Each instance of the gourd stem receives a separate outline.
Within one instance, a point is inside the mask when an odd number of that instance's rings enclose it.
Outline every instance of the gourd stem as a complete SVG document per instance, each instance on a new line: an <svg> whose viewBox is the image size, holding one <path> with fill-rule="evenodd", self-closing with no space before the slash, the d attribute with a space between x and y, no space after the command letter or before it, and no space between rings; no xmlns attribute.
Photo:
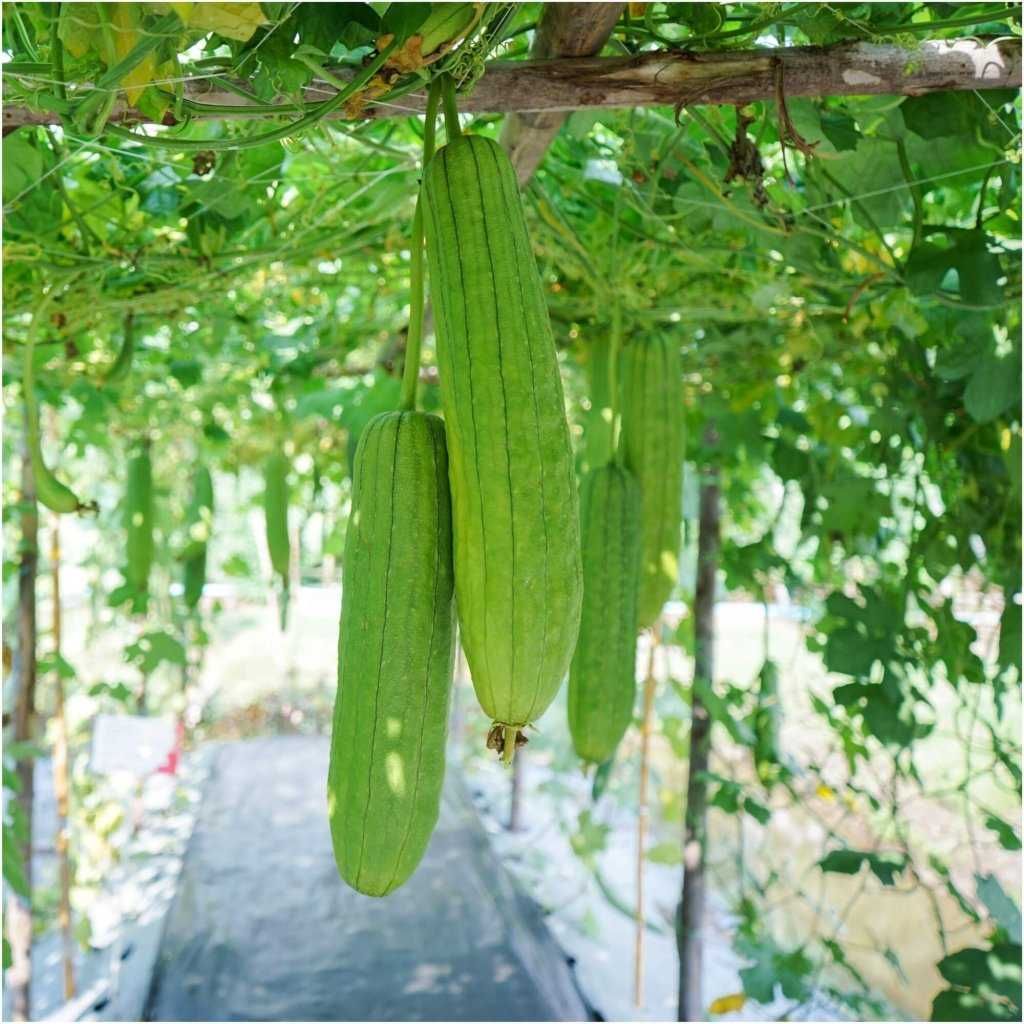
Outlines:
<svg viewBox="0 0 1024 1024"><path fill-rule="evenodd" d="M622 320L621 299L617 289L612 292L614 296L611 317L611 334L608 357L608 379L612 417L611 426L611 436L612 462L617 466L622 466L624 455L621 444L620 403L618 372L619 351L621 346ZM610 254L611 258L610 267L613 271L618 264L618 251L621 201L625 182L620 182L614 203L613 232Z"/></svg>
<svg viewBox="0 0 1024 1024"><path fill-rule="evenodd" d="M611 419L611 438L612 460L616 466L622 466L624 455L621 439L620 405L618 363L621 345L622 319L620 302L616 298L612 307L612 322L608 356L608 383L610 395Z"/></svg>
<svg viewBox="0 0 1024 1024"><path fill-rule="evenodd" d="M425 300L424 261L424 226L421 200L418 196L413 222L410 256L410 317L406 343L400 401L400 409L407 411L415 410L421 354ZM435 127L440 97L441 83L435 81L429 90L425 119L423 157L423 173L434 153L436 135Z"/></svg>
<svg viewBox="0 0 1024 1024"><path fill-rule="evenodd" d="M443 87L443 79L439 77L431 82L428 93L425 114L423 154L423 173L434 154L436 142L436 123Z"/></svg>
<svg viewBox="0 0 1024 1024"><path fill-rule="evenodd" d="M450 141L462 135L458 114L455 93L455 82L449 73L443 76L443 101L445 121L448 140Z"/></svg>
<svg viewBox="0 0 1024 1024"><path fill-rule="evenodd" d="M504 725L503 728L503 742L502 761L508 765L512 764L515 755L518 730L515 726Z"/></svg>
<svg viewBox="0 0 1024 1024"><path fill-rule="evenodd" d="M423 248L424 239L422 205L418 197L413 222L410 267L410 317L405 350L400 406L404 412L415 409L421 352L424 300Z"/></svg>

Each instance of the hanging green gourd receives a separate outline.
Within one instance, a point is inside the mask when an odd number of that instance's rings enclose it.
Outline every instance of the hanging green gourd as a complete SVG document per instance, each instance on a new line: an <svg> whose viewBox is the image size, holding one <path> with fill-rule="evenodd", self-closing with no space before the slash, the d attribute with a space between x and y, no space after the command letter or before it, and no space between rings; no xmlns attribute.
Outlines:
<svg viewBox="0 0 1024 1024"><path fill-rule="evenodd" d="M288 520L289 492L288 482L289 462L282 450L276 450L266 460L264 466L264 486L263 503L267 546L272 569L279 581L280 624L282 631L286 628L289 599L291 550Z"/></svg>
<svg viewBox="0 0 1024 1024"><path fill-rule="evenodd" d="M578 497L560 374L542 283L533 255L515 173L505 152L490 138L461 135L452 92L445 99L449 139L426 166L422 190L435 320L441 396L447 434L455 545L455 576L461 636L479 703L494 722L488 742L510 760L525 728L545 712L565 677L577 638L582 592Z"/></svg>
<svg viewBox="0 0 1024 1024"><path fill-rule="evenodd" d="M208 468L200 463L194 472L192 485L193 490L186 516L187 538L181 555L184 579L184 600L187 608L193 610L197 607L205 585L208 544L211 535L214 502L212 477Z"/></svg>
<svg viewBox="0 0 1024 1024"><path fill-rule="evenodd" d="M153 527L153 484L149 440L143 440L136 445L128 461L123 513L126 536L126 560L125 577L139 599L143 599L147 593L154 552Z"/></svg>
<svg viewBox="0 0 1024 1024"><path fill-rule="evenodd" d="M438 819L443 778L449 700L453 670L455 629L451 509L444 424L438 417L415 410L423 313L422 217L418 206L413 227L410 318L400 409L374 416L361 433L354 464L354 490L345 547L336 694L328 782L328 807L335 859L342 878L360 893L382 897L406 882L421 860ZM431 152L438 94L435 87L428 104L425 157Z"/></svg>
<svg viewBox="0 0 1024 1024"><path fill-rule="evenodd" d="M581 627L569 674L568 715L574 750L585 763L599 765L611 760L632 719L636 690L637 604L640 584L641 530L641 492L635 476L622 464L623 451L616 432L618 403L611 401L609 438L611 461L587 472L582 485L581 516L584 588ZM617 306L613 312L613 327L604 363L608 376L606 394L616 396L615 369L621 330Z"/></svg>
<svg viewBox="0 0 1024 1024"><path fill-rule="evenodd" d="M640 628L652 627L678 580L682 519L682 478L685 453L683 386L678 347L665 334L631 340L623 347L621 357L621 430L625 465L635 475L640 487L642 504L643 550L638 622Z"/></svg>

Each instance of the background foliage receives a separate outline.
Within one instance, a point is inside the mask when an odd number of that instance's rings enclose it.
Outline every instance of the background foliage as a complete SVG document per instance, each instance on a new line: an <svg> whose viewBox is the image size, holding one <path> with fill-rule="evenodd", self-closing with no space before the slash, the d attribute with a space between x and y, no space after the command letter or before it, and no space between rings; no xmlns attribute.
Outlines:
<svg viewBox="0 0 1024 1024"><path fill-rule="evenodd" d="M793 1013L823 991L856 1014L884 1014L874 960L899 978L903 949L856 947L827 876L857 876L852 901L884 896L881 913L900 914L901 895L924 891L941 957L931 993L933 1019L1020 1019L1020 915L1011 897L1019 872L1021 582L1020 109L1016 94L987 91L896 97L797 99L732 108L576 112L524 193L560 352L581 467L599 442L603 398L588 372L609 331L613 295L628 334L668 331L685 355L689 449L687 564L693 566L695 480L709 465L720 468L724 498L723 595L807 610L800 630L828 675L801 699L822 742L787 749L786 663L766 645L760 670L701 694L714 719L713 814L762 835L806 814L821 826L819 856L796 878L779 857L745 858L741 844L721 880L737 915L734 943L748 961L739 998L771 1003L780 988ZM464 42L430 61L408 44L441 4L79 4L11 3L3 10L6 102L61 114L62 127L25 127L4 136L5 609L11 622L18 548L17 462L21 441L20 347L46 289L60 294L35 353L49 460L100 513L82 524L92 550L82 565L99 629L120 631L136 679L176 672L144 696L150 709L181 707L180 673L194 680L211 619L186 617L177 588L189 465L205 460L217 477L219 532L245 520L256 493L251 472L281 443L292 457L296 514L306 542L299 571L313 580L341 550L354 442L369 417L396 403L408 307L409 237L422 131L418 118L328 122L334 89L305 92L325 63L357 72L389 35L391 64L348 109L372 94L399 115L403 93L443 68L470 84L488 55L523 56L540 5L482 5ZM899 41L1016 33L1019 8L993 4L785 4L631 4L607 52L671 45L703 49L864 40ZM151 439L158 485L158 582L144 616L117 609L122 558L119 503L129 444ZM678 820L679 770L687 755L688 660L679 654L658 695L655 723L667 754L655 767L665 824ZM252 120L218 120L182 96L181 82L200 75L218 84L238 77L261 103L281 105ZM631 798L635 764L627 742L608 793L567 825L583 858L599 853L608 800ZM260 551L237 537L210 570L212 579L260 581ZM95 679L83 663L66 676L100 702L137 703L137 684ZM106 120L121 99L154 121L173 115L179 128L141 131ZM132 313L135 352L125 375L110 379ZM691 643L687 617L663 642L686 653ZM427 344L426 405L436 406L431 348ZM553 740L545 754L569 773L575 768ZM479 116L471 130L494 135L501 118ZM692 568L676 595L688 603Z"/></svg>

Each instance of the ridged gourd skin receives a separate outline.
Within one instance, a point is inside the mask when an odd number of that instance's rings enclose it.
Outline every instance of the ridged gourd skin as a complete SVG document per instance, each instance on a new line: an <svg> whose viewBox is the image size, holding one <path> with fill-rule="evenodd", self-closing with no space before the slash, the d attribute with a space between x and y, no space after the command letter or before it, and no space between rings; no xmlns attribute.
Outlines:
<svg viewBox="0 0 1024 1024"><path fill-rule="evenodd" d="M280 452L275 452L267 458L264 468L264 507L266 536L271 563L274 571L287 583L290 563L290 541L288 529L288 514L289 492L287 478L289 466L287 458Z"/></svg>
<svg viewBox="0 0 1024 1024"><path fill-rule="evenodd" d="M184 601L189 610L197 607L205 585L208 542L212 531L213 505L214 501L212 477L207 467L201 464L195 471L193 477L193 492L187 513L187 542L181 557L184 563Z"/></svg>
<svg viewBox="0 0 1024 1024"><path fill-rule="evenodd" d="M125 575L128 582L142 593L147 590L154 552L153 529L153 501L151 460L148 445L144 443L134 451L128 460L124 513L124 520L127 542L127 561Z"/></svg>
<svg viewBox="0 0 1024 1024"><path fill-rule="evenodd" d="M685 431L681 366L678 348L664 336L630 342L621 351L621 442L624 448L624 464L635 476L639 484L642 504L643 548L638 617L638 628L650 627L657 620L677 581L682 519L682 478L685 453Z"/></svg>
<svg viewBox="0 0 1024 1024"><path fill-rule="evenodd" d="M355 460L353 499L345 545L338 668L328 783L328 807L335 857L341 877L358 892L384 897L407 880L419 864L439 816L449 703L454 660L455 621L450 499L444 425L439 417L417 412L392 412L376 416L362 432Z"/></svg>
<svg viewBox="0 0 1024 1024"><path fill-rule="evenodd" d="M584 480L581 492L584 593L580 632L569 675L568 712L571 736L576 753L584 762L600 764L611 758L632 720L636 689L637 600L641 552L641 499L639 486L630 471L613 464L589 472Z"/></svg>
<svg viewBox="0 0 1024 1024"><path fill-rule="evenodd" d="M476 136L460 136L438 150L425 171L423 193L431 290L436 309L437 354L448 443L454 529L456 590L461 636L480 706L497 723L516 728L533 722L549 706L568 670L578 632L582 590L577 491L560 374L540 277L531 249L515 174L507 157L495 142Z"/></svg>

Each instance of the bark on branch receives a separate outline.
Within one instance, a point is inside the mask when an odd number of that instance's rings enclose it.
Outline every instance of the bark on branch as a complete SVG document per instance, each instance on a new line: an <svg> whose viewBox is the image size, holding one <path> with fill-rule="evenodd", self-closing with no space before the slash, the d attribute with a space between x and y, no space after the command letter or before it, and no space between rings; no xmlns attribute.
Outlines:
<svg viewBox="0 0 1024 1024"><path fill-rule="evenodd" d="M1006 38L998 40L961 39L925 42L910 48L889 44L855 43L824 47L787 47L706 53L656 51L629 57L584 57L491 62L471 94L460 99L460 109L467 112L541 113L582 109L746 103L775 98L778 76L781 72L788 98L874 94L915 95L938 91L1019 88L1021 84L1021 41ZM268 114L247 110L247 101L205 79L186 84L186 96L200 102L232 105L233 113L216 113L216 118L267 118ZM393 103L380 102L363 113L373 117L405 116L423 111L425 100L423 92L411 92ZM7 104L3 111L4 131L26 124L56 123L57 116ZM307 89L307 100L324 100L334 93L329 86L315 83ZM138 121L139 114L118 105L111 120ZM294 110L282 105L282 117L294 117Z"/></svg>

